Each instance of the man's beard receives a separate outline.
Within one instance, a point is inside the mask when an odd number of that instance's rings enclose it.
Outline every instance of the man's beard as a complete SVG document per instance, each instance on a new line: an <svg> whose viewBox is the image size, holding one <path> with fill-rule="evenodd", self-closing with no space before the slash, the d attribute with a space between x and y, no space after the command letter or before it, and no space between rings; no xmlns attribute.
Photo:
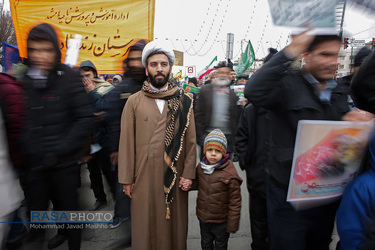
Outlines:
<svg viewBox="0 0 375 250"><path fill-rule="evenodd" d="M229 86L231 82L230 79L226 78L215 78L214 82L214 86L215 85L220 87Z"/></svg>
<svg viewBox="0 0 375 250"><path fill-rule="evenodd" d="M167 83L169 79L170 73L166 74L168 75L164 75L161 73L159 73L154 76L153 77L150 73L149 76L149 78L152 85L157 88L161 88ZM163 78L159 79L161 78L156 79L157 76L163 76Z"/></svg>

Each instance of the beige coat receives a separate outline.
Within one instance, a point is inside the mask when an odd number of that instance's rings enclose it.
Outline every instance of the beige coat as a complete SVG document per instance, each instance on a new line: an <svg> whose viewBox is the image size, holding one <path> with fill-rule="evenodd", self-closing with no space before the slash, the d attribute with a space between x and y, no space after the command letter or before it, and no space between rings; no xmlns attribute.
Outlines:
<svg viewBox="0 0 375 250"><path fill-rule="evenodd" d="M166 126L167 104L165 106L161 115L154 99L145 96L143 92L139 92L129 97L121 118L121 132L119 150L119 183L126 184L134 183L132 194L131 214L132 232L132 250L158 249L162 250L175 249L182 250L186 249L186 242L188 226L188 193L178 188L178 181L181 177L195 179L196 151L196 141L194 119L193 113L191 113L189 125L183 140L183 149L177 165L177 181L174 187L174 193L173 200L170 205L171 213L171 219L166 221L166 212L165 195L163 190L164 142Z"/></svg>

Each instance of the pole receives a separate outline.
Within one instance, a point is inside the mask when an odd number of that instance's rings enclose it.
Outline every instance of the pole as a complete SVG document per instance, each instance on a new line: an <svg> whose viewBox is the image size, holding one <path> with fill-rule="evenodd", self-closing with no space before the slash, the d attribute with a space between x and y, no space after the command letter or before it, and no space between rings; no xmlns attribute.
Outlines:
<svg viewBox="0 0 375 250"><path fill-rule="evenodd" d="M227 59L228 59L232 60L233 58L233 48L234 38L234 34L232 33L227 33L227 48L226 55Z"/></svg>
<svg viewBox="0 0 375 250"><path fill-rule="evenodd" d="M350 71L350 76L352 74L353 62L353 46L351 46L351 56Z"/></svg>

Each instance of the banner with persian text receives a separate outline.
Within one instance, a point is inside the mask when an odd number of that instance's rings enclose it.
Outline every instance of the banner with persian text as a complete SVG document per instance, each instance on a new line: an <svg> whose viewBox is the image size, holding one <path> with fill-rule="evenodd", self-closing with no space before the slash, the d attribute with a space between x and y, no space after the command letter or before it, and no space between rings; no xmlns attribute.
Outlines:
<svg viewBox="0 0 375 250"><path fill-rule="evenodd" d="M87 0L74 1L70 0L41 0L37 1L31 0L10 0L10 6L20 52L20 56L23 58L27 57L26 42L28 31L37 23L46 22L56 26L61 30L61 50L64 58L68 40L74 38L75 34L82 35L82 41L78 60L78 64L83 61L87 60L91 60L97 68L99 74L107 74L122 73L122 60L127 56L128 48L139 39L153 40L155 0L111 0L107 1Z"/></svg>

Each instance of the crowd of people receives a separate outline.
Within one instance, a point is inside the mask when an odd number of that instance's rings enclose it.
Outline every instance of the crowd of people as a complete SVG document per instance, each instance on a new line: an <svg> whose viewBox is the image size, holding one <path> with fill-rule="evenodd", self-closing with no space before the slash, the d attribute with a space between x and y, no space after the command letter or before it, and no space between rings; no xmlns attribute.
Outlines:
<svg viewBox="0 0 375 250"><path fill-rule="evenodd" d="M187 84L200 88L199 93L187 93L171 75L175 57L172 49L155 41L139 40L129 48L129 52L123 63L124 72L110 80L100 78L96 66L90 61L84 61L74 69L61 63L61 54L55 28L46 23L40 23L28 32L26 70L16 76L0 72L0 196L2 200L0 212L1 222L21 222L18 211L23 199L28 211L80 211L77 192L81 183L80 168L87 164L92 189L96 200L88 210L96 211L106 206L108 197L104 190L103 175L108 185L115 204L113 219L107 227L116 229L123 221L131 220L131 249L187 249L189 191L197 190L196 216L199 221L202 249L227 249L230 234L238 231L241 214L241 185L243 181L236 169L234 162L239 162L239 167L246 172L246 181L250 199L251 249L329 249L336 218L340 240L337 249L371 249L375 248L374 157L374 136L370 140L363 173L347 187L342 200L304 210L296 210L286 199L291 170L298 122L302 120L365 121L374 118L374 53L363 49L356 57L358 72L344 82L332 79L342 42L338 35L312 35L306 32L294 36L291 43L279 52L273 48L260 69L250 77L245 74L236 76L231 60L219 62L204 82L191 77ZM0 223L0 249L16 249L15 239L27 234L27 242L35 242L44 237L45 229L27 229L22 223ZM48 243L49 250L55 248L67 240L70 250L81 248L81 229L61 228ZM233 88L233 84L244 85L246 103L242 106ZM293 62L302 55L305 63L302 67L295 67Z"/></svg>

